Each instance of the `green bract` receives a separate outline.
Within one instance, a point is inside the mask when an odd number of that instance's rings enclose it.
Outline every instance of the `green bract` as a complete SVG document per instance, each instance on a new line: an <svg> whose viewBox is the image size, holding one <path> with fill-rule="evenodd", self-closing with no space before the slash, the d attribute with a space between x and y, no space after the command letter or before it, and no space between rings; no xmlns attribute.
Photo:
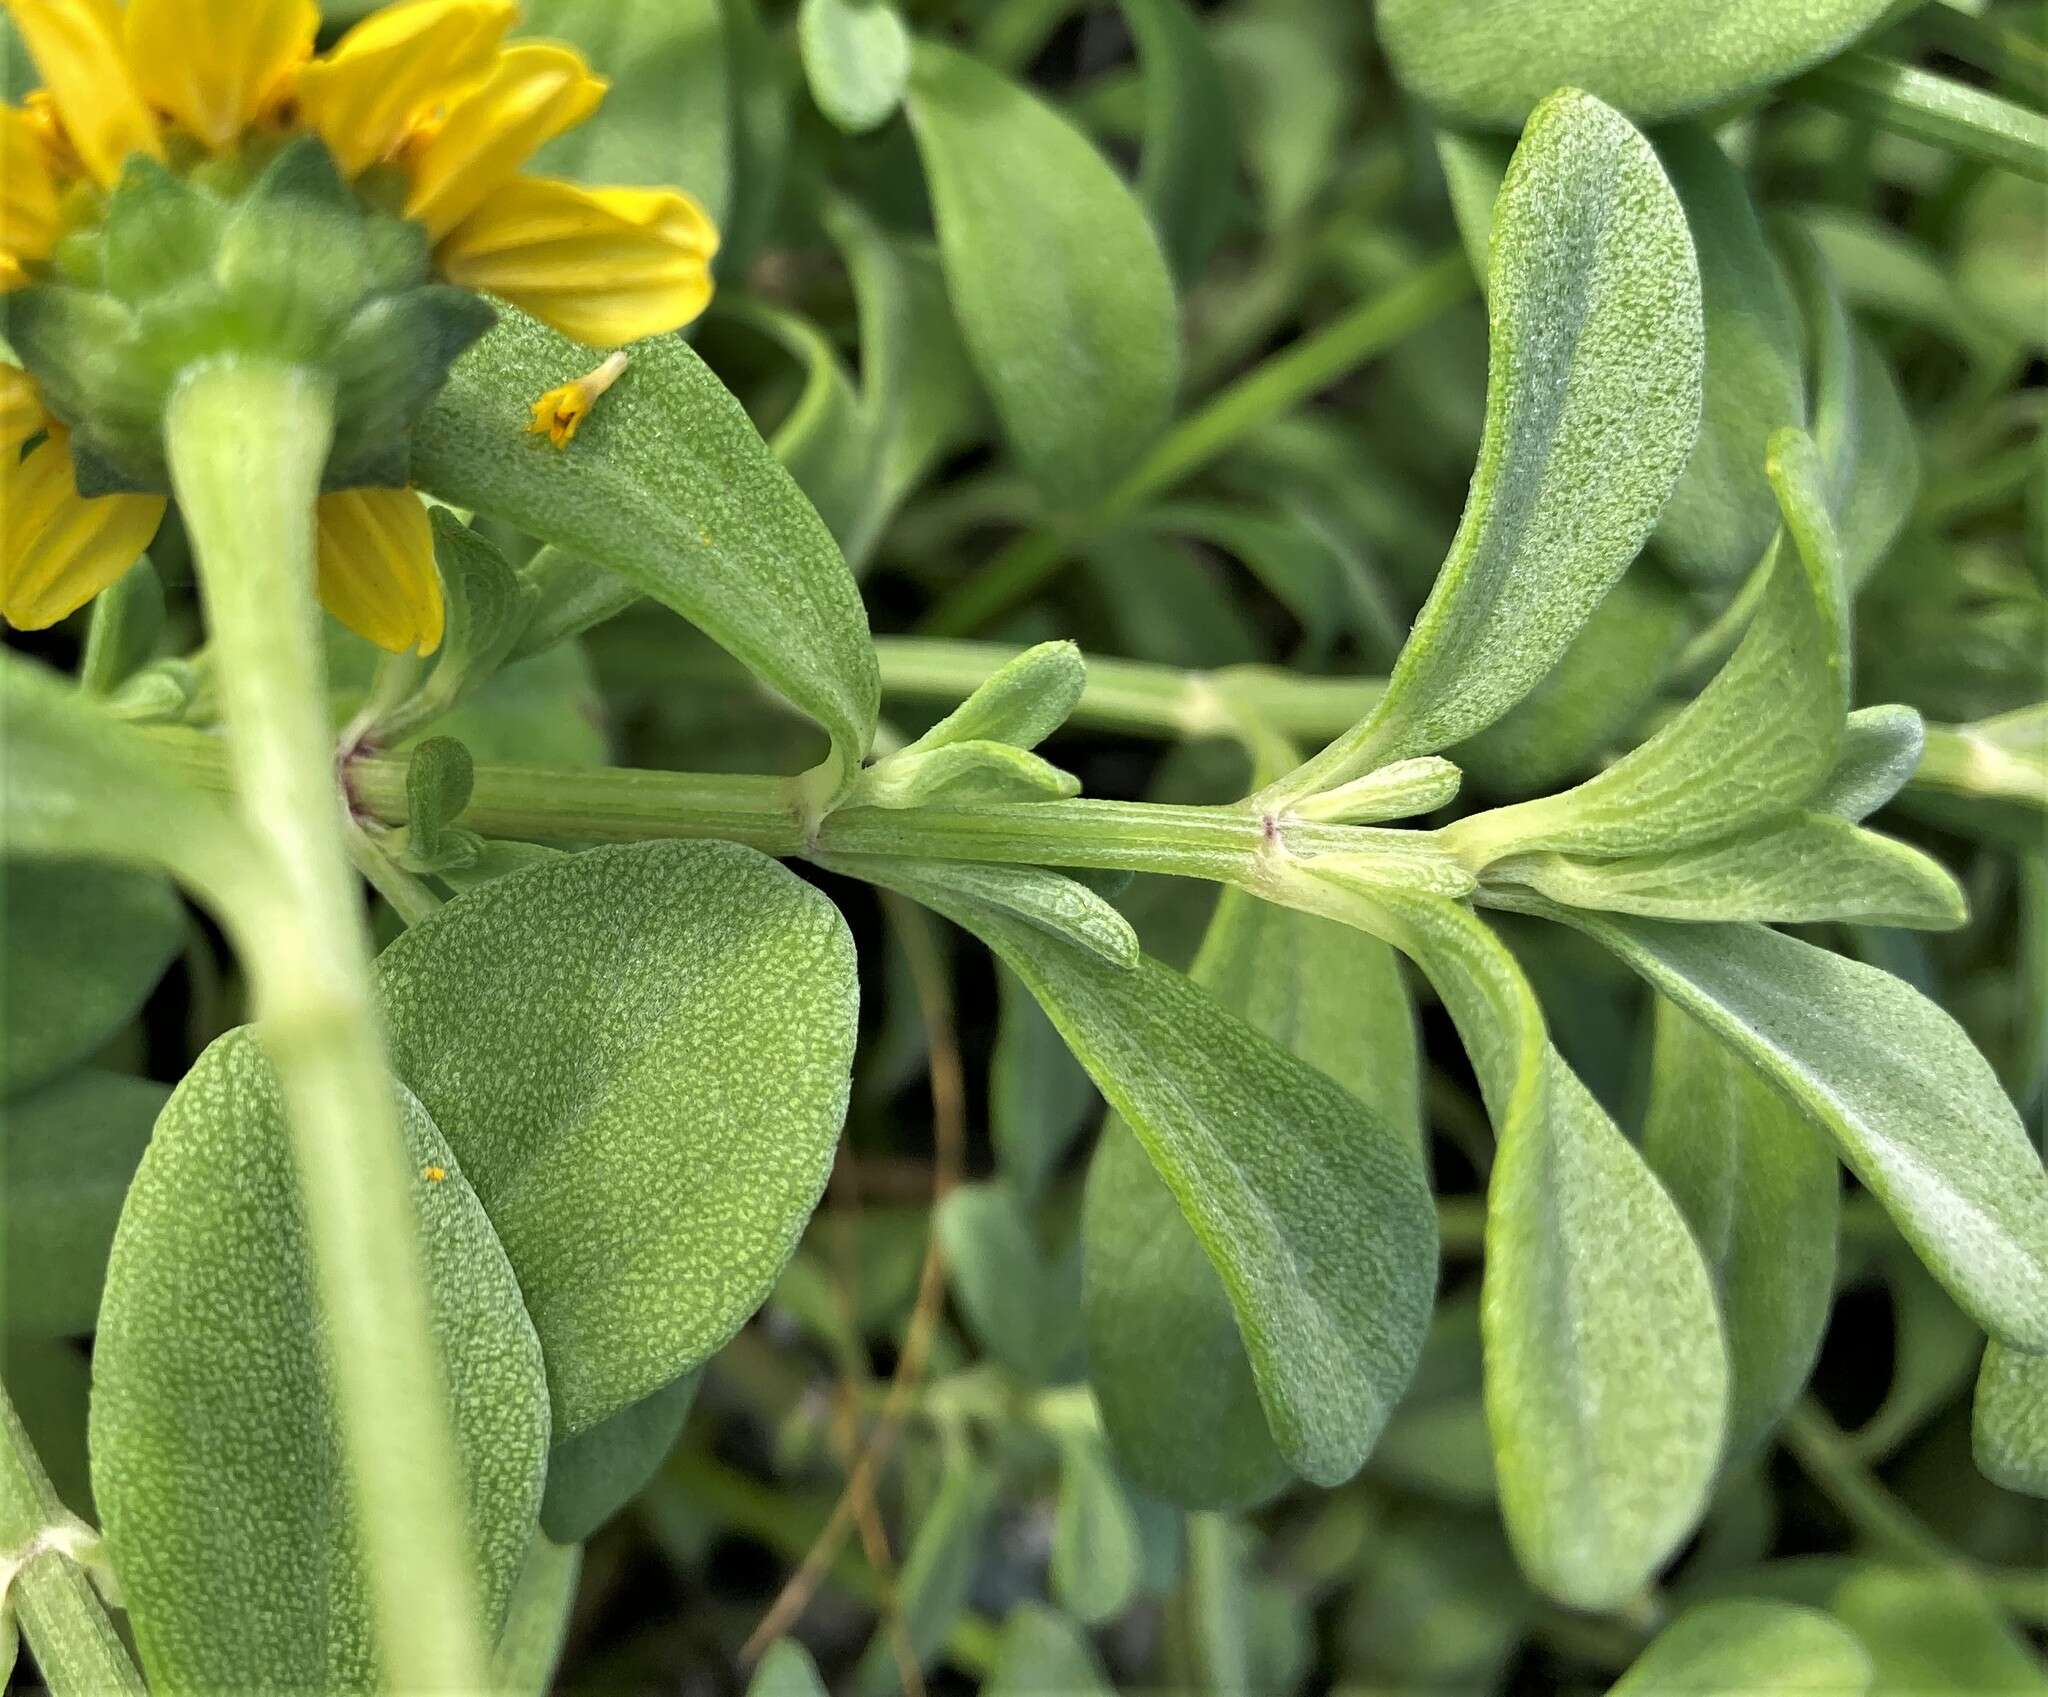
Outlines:
<svg viewBox="0 0 2048 1697"><path fill-rule="evenodd" d="M325 145L307 136L277 149L215 160L183 178L146 159L133 160L108 196L101 224L69 235L55 258L53 279L5 296L4 334L37 382L49 410L70 426L81 494L171 488L162 436L171 390L185 370L223 353L274 360L318 373L333 388L337 431L322 474L325 487L405 484L408 433L459 354L493 325L496 313L476 294L432 281L427 236L412 223L367 204L343 182Z"/></svg>

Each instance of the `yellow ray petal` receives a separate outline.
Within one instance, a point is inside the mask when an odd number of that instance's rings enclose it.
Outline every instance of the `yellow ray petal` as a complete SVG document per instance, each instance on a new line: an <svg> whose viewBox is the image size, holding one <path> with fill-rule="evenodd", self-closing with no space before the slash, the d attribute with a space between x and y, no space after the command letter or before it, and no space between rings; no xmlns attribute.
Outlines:
<svg viewBox="0 0 2048 1697"><path fill-rule="evenodd" d="M21 446L46 426L47 416L35 384L24 369L11 364L0 363L0 462L11 463L18 456ZM12 523L12 508L0 513L0 524Z"/></svg>
<svg viewBox="0 0 2048 1697"><path fill-rule="evenodd" d="M495 190L510 182L541 144L582 122L600 104L607 86L572 49L549 43L517 44L501 53L483 80L455 101L445 120L408 158L413 185L404 210L439 240Z"/></svg>
<svg viewBox="0 0 2048 1697"><path fill-rule="evenodd" d="M435 562L431 527L422 501L410 490L363 488L321 495L316 508L318 594L328 610L357 633L390 652L431 654L441 643L444 623L443 593Z"/></svg>
<svg viewBox="0 0 2048 1697"><path fill-rule="evenodd" d="M121 577L144 552L163 518L166 502L161 496L129 494L84 498L77 493L74 468L65 432L57 428L22 460L0 462L0 617L20 630L42 629L56 623Z"/></svg>
<svg viewBox="0 0 2048 1697"><path fill-rule="evenodd" d="M677 328L701 314L713 293L709 267L718 236L703 208L688 196L672 190L590 189L550 179L520 178L500 189L449 235L436 252L445 276L458 284L499 294L576 340L607 347Z"/></svg>
<svg viewBox="0 0 2048 1697"><path fill-rule="evenodd" d="M312 0L129 0L123 23L128 62L143 97L217 151L235 140L310 53L318 24L318 11Z"/></svg>
<svg viewBox="0 0 2048 1697"><path fill-rule="evenodd" d="M0 255L17 262L41 260L49 254L58 233L58 196L41 127L30 115L16 107L0 107Z"/></svg>
<svg viewBox="0 0 2048 1697"><path fill-rule="evenodd" d="M486 72L500 40L518 14L513 0L410 0L375 12L348 32L329 53L309 63L300 73L296 89L305 120L323 137L346 173L353 175L392 154L422 116L452 99Z"/></svg>
<svg viewBox="0 0 2048 1697"><path fill-rule="evenodd" d="M155 119L132 80L121 46L121 16L113 0L8 0L12 13L65 127L67 137L88 171L103 186L112 186L126 158L139 153L162 159L162 144Z"/></svg>

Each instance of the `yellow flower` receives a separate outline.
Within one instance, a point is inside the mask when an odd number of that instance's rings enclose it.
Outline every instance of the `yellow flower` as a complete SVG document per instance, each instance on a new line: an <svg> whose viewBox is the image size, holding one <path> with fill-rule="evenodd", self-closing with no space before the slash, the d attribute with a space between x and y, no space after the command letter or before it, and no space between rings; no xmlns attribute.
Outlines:
<svg viewBox="0 0 2048 1697"><path fill-rule="evenodd" d="M26 280L25 263L45 259L55 242L59 227L58 192L42 127L25 111L0 107L0 274L7 278L0 286L13 287Z"/></svg>
<svg viewBox="0 0 2048 1697"><path fill-rule="evenodd" d="M160 495L79 496L67 431L45 412L32 380L21 368L0 363L0 616L17 629L43 629L60 621L120 578L143 554L162 521L168 503ZM330 612L370 641L395 652L433 653L443 637L444 603L425 506L411 490L361 489L322 495L316 508L318 593ZM24 458L21 447L40 435Z"/></svg>
<svg viewBox="0 0 2048 1697"><path fill-rule="evenodd" d="M568 384L549 391L533 404L529 434L546 434L555 448L565 449L600 397L609 390L626 369L629 358L622 350L612 354L597 368Z"/></svg>
<svg viewBox="0 0 2048 1697"><path fill-rule="evenodd" d="M122 42L122 15L113 0L9 0L12 12L64 127L69 143L91 176L104 188L113 185L128 157L139 154L161 159L164 151L158 125L131 75Z"/></svg>
<svg viewBox="0 0 2048 1697"><path fill-rule="evenodd" d="M112 0L7 0L40 71L68 153L97 185L110 188L130 156L168 157L167 139L184 136L209 153L232 152L255 127L311 130L352 180L381 167L404 179L404 215L424 226L448 281L496 293L575 338L604 347L679 328L709 303L716 232L698 203L672 190L588 188L519 174L535 151L594 112L607 86L571 48L547 42L503 42L518 13L512 0L401 0L362 19L325 55L310 57L317 16L312 0L131 0L124 13ZM12 109L0 137L6 186L0 202L0 290L30 282L55 241L63 182L25 113Z"/></svg>
<svg viewBox="0 0 2048 1697"><path fill-rule="evenodd" d="M431 526L422 500L410 490L367 488L322 494L316 508L318 594L328 610L357 633L389 651L431 654L439 647L444 632L444 601L434 554Z"/></svg>
<svg viewBox="0 0 2048 1697"><path fill-rule="evenodd" d="M544 142L580 123L598 107L608 85L591 74L579 56L565 47L538 43L515 46L502 52L484 79L452 104L445 117L408 150L405 163L412 184L403 210L438 240L516 176L528 157Z"/></svg>
<svg viewBox="0 0 2048 1697"><path fill-rule="evenodd" d="M89 498L78 495L68 431L47 416L28 374L11 365L0 365L0 616L20 630L42 629L55 624L120 578L142 555L162 521L167 502L158 495L119 494ZM22 446L40 433L41 439L23 456Z"/></svg>
<svg viewBox="0 0 2048 1697"><path fill-rule="evenodd" d="M275 104L293 76L310 56L319 20L314 0L130 0L125 16L124 47L137 87L149 104L216 152L231 146L259 114Z"/></svg>
<svg viewBox="0 0 2048 1697"><path fill-rule="evenodd" d="M647 323L676 318L685 323L702 311L711 296L709 262L717 247L716 231L698 203L677 191L630 189L587 190L568 182L520 177L495 194L450 234L437 253L449 280L508 298L576 340L603 347L640 338Z"/></svg>
<svg viewBox="0 0 2048 1697"><path fill-rule="evenodd" d="M328 143L344 173L352 176L395 154L420 119L455 90L483 75L518 12L511 0L414 0L374 12L349 31L329 54L309 65L298 77L297 94L306 123Z"/></svg>
<svg viewBox="0 0 2048 1697"><path fill-rule="evenodd" d="M540 146L591 116L608 86L568 46L506 39L519 14L513 0L400 0L365 17L324 54L313 55L319 12L314 0L69 0L5 0L43 79L24 107L0 107L0 293L45 282L52 254L70 230L96 228L107 191L137 157L181 171L209 156L259 165L293 133L317 135L370 210L396 208L426 233L439 280L506 298L572 338L607 347L682 327L708 305L718 235L701 206L676 190L596 188L521 174ZM26 373L0 367L0 616L24 628L54 623L120 576L149 544L165 508L157 495L79 496L66 421L48 415ZM392 651L433 652L443 637L444 607L426 512L412 491L380 488L333 491L318 502L318 590L330 612ZM550 437L564 445L617 371L611 364L547 398Z"/></svg>

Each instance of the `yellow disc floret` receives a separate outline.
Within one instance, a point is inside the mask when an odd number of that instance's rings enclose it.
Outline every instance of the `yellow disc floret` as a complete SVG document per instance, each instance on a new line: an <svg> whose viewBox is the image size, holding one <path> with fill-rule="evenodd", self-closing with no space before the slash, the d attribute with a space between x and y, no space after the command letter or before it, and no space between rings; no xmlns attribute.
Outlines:
<svg viewBox="0 0 2048 1697"><path fill-rule="evenodd" d="M613 386L626 369L629 357L621 350L613 353L595 369L572 382L549 391L533 403L529 434L546 434L556 449L566 448L599 399Z"/></svg>

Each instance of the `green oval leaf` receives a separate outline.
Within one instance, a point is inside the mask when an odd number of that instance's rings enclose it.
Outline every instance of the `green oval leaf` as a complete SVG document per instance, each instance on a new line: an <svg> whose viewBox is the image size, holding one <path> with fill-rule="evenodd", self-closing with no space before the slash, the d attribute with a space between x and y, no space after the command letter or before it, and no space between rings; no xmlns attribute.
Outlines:
<svg viewBox="0 0 2048 1697"><path fill-rule="evenodd" d="M1031 750L1064 724L1083 695L1087 671L1078 647L1068 640L1036 644L1002 664L959 705L901 752L910 753L971 741L995 741Z"/></svg>
<svg viewBox="0 0 2048 1697"><path fill-rule="evenodd" d="M1500 1151L1489 1182L1483 1310L1487 1408L1503 1514L1523 1569L1540 1589L1580 1608L1616 1608L1633 1595L1699 1520L1719 1460L1728 1387L1728 1368L1709 1277L1681 1215L1645 1163L1553 1050L1543 1110L1501 1128Z"/></svg>
<svg viewBox="0 0 2048 1697"><path fill-rule="evenodd" d="M929 41L915 47L908 110L931 192L945 279L971 355L1026 472L1060 505L1079 505L1111 485L1150 443L1167 419L1178 380L1178 321L1171 276L1143 208L1090 142L1036 97L971 58Z"/></svg>
<svg viewBox="0 0 2048 1697"><path fill-rule="evenodd" d="M1108 1697L1113 1690L1085 1633L1065 1617L1036 1603L1022 1602L1005 1622L997 1647L995 1666L985 1687L986 1697L1040 1697L1056 1691L1066 1697Z"/></svg>
<svg viewBox="0 0 2048 1697"><path fill-rule="evenodd" d="M157 873L72 859L43 860L14 857L0 863L0 1006L0 1096L31 1090L91 1056L133 1018L177 954L186 933L185 913L171 884ZM108 790L98 805L115 806L119 791ZM10 752L18 731L9 723Z"/></svg>
<svg viewBox="0 0 2048 1697"><path fill-rule="evenodd" d="M1833 1300L1841 1182L1834 1152L1795 1109L1690 1016L1660 997L1656 1006L1651 1092L1642 1139L1643 1155L1685 1215L1715 1280L1730 1357L1731 1384L1726 1452L1732 1462L1748 1459L1803 1387L1817 1357Z"/></svg>
<svg viewBox="0 0 2048 1697"><path fill-rule="evenodd" d="M747 1697L827 1697L827 1690L808 1651L794 1639L779 1639L765 1651L747 1689Z"/></svg>
<svg viewBox="0 0 2048 1697"><path fill-rule="evenodd" d="M1137 1515L1100 1439L1091 1432L1064 1437L1060 1443L1060 1483L1055 1507L1049 1577L1053 1598L1085 1623L1101 1625L1121 1614L1132 1599L1142 1575L1143 1552Z"/></svg>
<svg viewBox="0 0 2048 1697"><path fill-rule="evenodd" d="M945 1253L948 1278L965 1321L984 1350L1019 1376L1039 1383L1049 1381L1079 1343L1075 1308L1080 1265L1073 1251L1056 1261L1041 1247L1033 1217L1006 1185L990 1183L958 1185L938 1205L932 1219Z"/></svg>
<svg viewBox="0 0 2048 1697"><path fill-rule="evenodd" d="M1 1318L10 1335L37 1337L81 1336L93 1330L109 1251L123 1200L169 1091L159 1084L110 1072L80 1070L33 1093L8 1100L0 1130L0 1241ZM9 1000L10 1019L19 1004Z"/></svg>
<svg viewBox="0 0 2048 1697"><path fill-rule="evenodd" d="M1090 1385L1122 1467L1138 1485L1172 1503L1191 1509L1242 1508L1274 1496L1291 1478L1289 1465L1274 1444L1229 1294L1195 1231L1141 1144L1120 1116L1105 1119L1088 1171L1083 1210L1083 1307Z"/></svg>
<svg viewBox="0 0 2048 1697"><path fill-rule="evenodd" d="M1837 761L1845 729L1850 686L1846 606L1839 557L1827 510L1821 465L1811 440L1788 430L1774 439L1771 471L1785 504L1791 541L1779 540L1757 611L1735 652L1702 692L1644 743L1575 788L1456 822L1445 834L1469 865L1544 848L1602 857L1673 851L1723 838L1792 810L1825 785Z"/></svg>
<svg viewBox="0 0 2048 1697"><path fill-rule="evenodd" d="M1750 571L1768 548L1779 523L1778 509L1764 474L1765 448L1775 429L1807 423L1798 313L1740 174L1705 128L1685 124L1659 134L1657 150L1685 212L1700 267L1706 343L1702 417L1698 439L1655 532L1656 547L1682 578L1694 583L1731 584Z"/></svg>
<svg viewBox="0 0 2048 1697"><path fill-rule="evenodd" d="M1145 94L1145 127L1140 156L1139 192L1171 260L1175 276L1184 282L1199 274L1230 221L1237 168L1236 126L1227 83L1201 21L1185 0L1122 0L1122 12L1137 47Z"/></svg>
<svg viewBox="0 0 2048 1697"><path fill-rule="evenodd" d="M820 893L768 858L732 844L652 843L599 850L534 866L467 893L393 943L378 964L394 1069L421 1101L462 1163L518 1277L544 1351L559 1443L694 1369L725 1343L771 1291L825 1185L847 1103L857 996L851 941L836 910Z"/></svg>
<svg viewBox="0 0 2048 1697"><path fill-rule="evenodd" d="M1502 1515L1519 1563L1533 1585L1573 1607L1606 1610L1633 1596L1695 1524L1706 1502L1722 1448L1729 1371L1709 1274L1676 1206L1637 1152L1551 1046L1533 992L1507 949L1469 908L1441 897L1406 890L1317 892L1309 879L1288 894L1383 938L1414 958L1438 989L1472 1060L1498 1137L1498 1153L1488 1185L1482 1312L1486 1408Z"/></svg>
<svg viewBox="0 0 2048 1697"><path fill-rule="evenodd" d="M1848 715L1838 759L1823 788L1810 799L1809 806L1860 822L1888 803L1913 776L1921 763L1926 744L1926 728L1917 710L1893 703L1862 709Z"/></svg>
<svg viewBox="0 0 2048 1697"><path fill-rule="evenodd" d="M1975 1391L1972 1426L1972 1446L1978 1468L1996 1485L2037 1497L2048 1497L2048 1356L2018 1352L1993 1339L1986 1348Z"/></svg>
<svg viewBox="0 0 2048 1697"><path fill-rule="evenodd" d="M1916 848L1827 813L1805 812L1693 847L1617 860L1591 860L1551 854L1514 857L1495 866L1488 876L1521 882L1566 905L1667 919L1807 923L1835 920L1912 928L1952 929L1968 917L1963 892L1945 867Z"/></svg>
<svg viewBox="0 0 2048 1697"><path fill-rule="evenodd" d="M1777 225L1787 275L1806 321L1812 382L1812 433L1826 469L1827 498L1841 547L1844 584L1853 595L1891 548L1914 508L1921 481L1920 447L1892 372L1867 332L1853 322L1832 270L1809 233L1791 222Z"/></svg>
<svg viewBox="0 0 2048 1697"><path fill-rule="evenodd" d="M1485 430L1464 515L1434 588L1371 715L1269 794L1275 799L1299 797L1401 757L1438 751L1495 722L1549 672L1643 544L1686 462L1699 422L1704 345L1699 276L1681 208L1647 142L1621 116L1588 95L1563 90L1532 116L1495 205L1488 303L1491 329Z"/></svg>
<svg viewBox="0 0 2048 1697"><path fill-rule="evenodd" d="M1860 1697L1870 1689L1874 1675L1869 1656L1852 1632L1816 1609L1763 1599L1738 1598L1705 1603L1689 1609L1661 1633L1614 1685L1608 1697L1665 1697L1681 1691L1696 1697L1792 1697L1825 1692L1830 1697Z"/></svg>
<svg viewBox="0 0 2048 1697"><path fill-rule="evenodd" d="M698 1386L699 1375L690 1372L550 1449L545 1492L539 1513L541 1529L548 1539L563 1545L579 1544L604 1525L649 1482L679 1435Z"/></svg>
<svg viewBox="0 0 2048 1697"><path fill-rule="evenodd" d="M116 1234L95 1350L91 1433L94 1491L151 1687L168 1692L377 1689L366 1592L321 1341L323 1331L280 1088L253 1034L238 1030L212 1045L170 1098L139 1170ZM550 1428L541 1352L510 1265L457 1160L418 1100L400 1089L401 1127L418 1179L414 1194L432 1318L447 1365L487 1637L495 1635L535 1529Z"/></svg>
<svg viewBox="0 0 2048 1697"><path fill-rule="evenodd" d="M1111 1104L1136 1133L1194 1229L1228 1291L1273 1437L1292 1468L1314 1482L1335 1483L1357 1471L1412 1371L1425 1333L1436 1268L1434 1216L1417 1146L1411 1137L1230 1013L1197 985L1148 958L1123 971L994 909L924 879L921 867L896 863L863 874L912 896L981 937L1030 988Z"/></svg>
<svg viewBox="0 0 2048 1697"><path fill-rule="evenodd" d="M502 308L500 324L465 355L413 436L413 481L453 505L480 510L608 569L697 625L832 735L839 787L849 784L872 737L878 710L878 673L859 592L828 530L726 389L681 338L664 336L634 346L630 367L563 451L522 426L537 397L589 368L591 353L514 309Z"/></svg>
<svg viewBox="0 0 2048 1697"><path fill-rule="evenodd" d="M1746 1059L1836 1142L1842 1160L1880 1201L1921 1258L1966 1312L1988 1331L2019 1348L2048 1352L2048 1173L1991 1068L1950 1015L1887 973L1755 925L1689 926L1531 906L1586 931Z"/></svg>
<svg viewBox="0 0 2048 1697"><path fill-rule="evenodd" d="M797 18L797 39L805 75L818 108L834 125L851 134L862 134L888 121L902 101L910 72L910 36L901 16L889 0L802 0Z"/></svg>
<svg viewBox="0 0 2048 1697"><path fill-rule="evenodd" d="M1377 12L1382 42L1399 79L1408 90L1457 123L1510 130L1561 83L1585 88L1644 123L1697 112L1780 82L1840 51L1887 14L1887 0L1725 0L1709 13L1688 17L1682 43L1673 40L1674 16L1659 0L1383 0Z"/></svg>

